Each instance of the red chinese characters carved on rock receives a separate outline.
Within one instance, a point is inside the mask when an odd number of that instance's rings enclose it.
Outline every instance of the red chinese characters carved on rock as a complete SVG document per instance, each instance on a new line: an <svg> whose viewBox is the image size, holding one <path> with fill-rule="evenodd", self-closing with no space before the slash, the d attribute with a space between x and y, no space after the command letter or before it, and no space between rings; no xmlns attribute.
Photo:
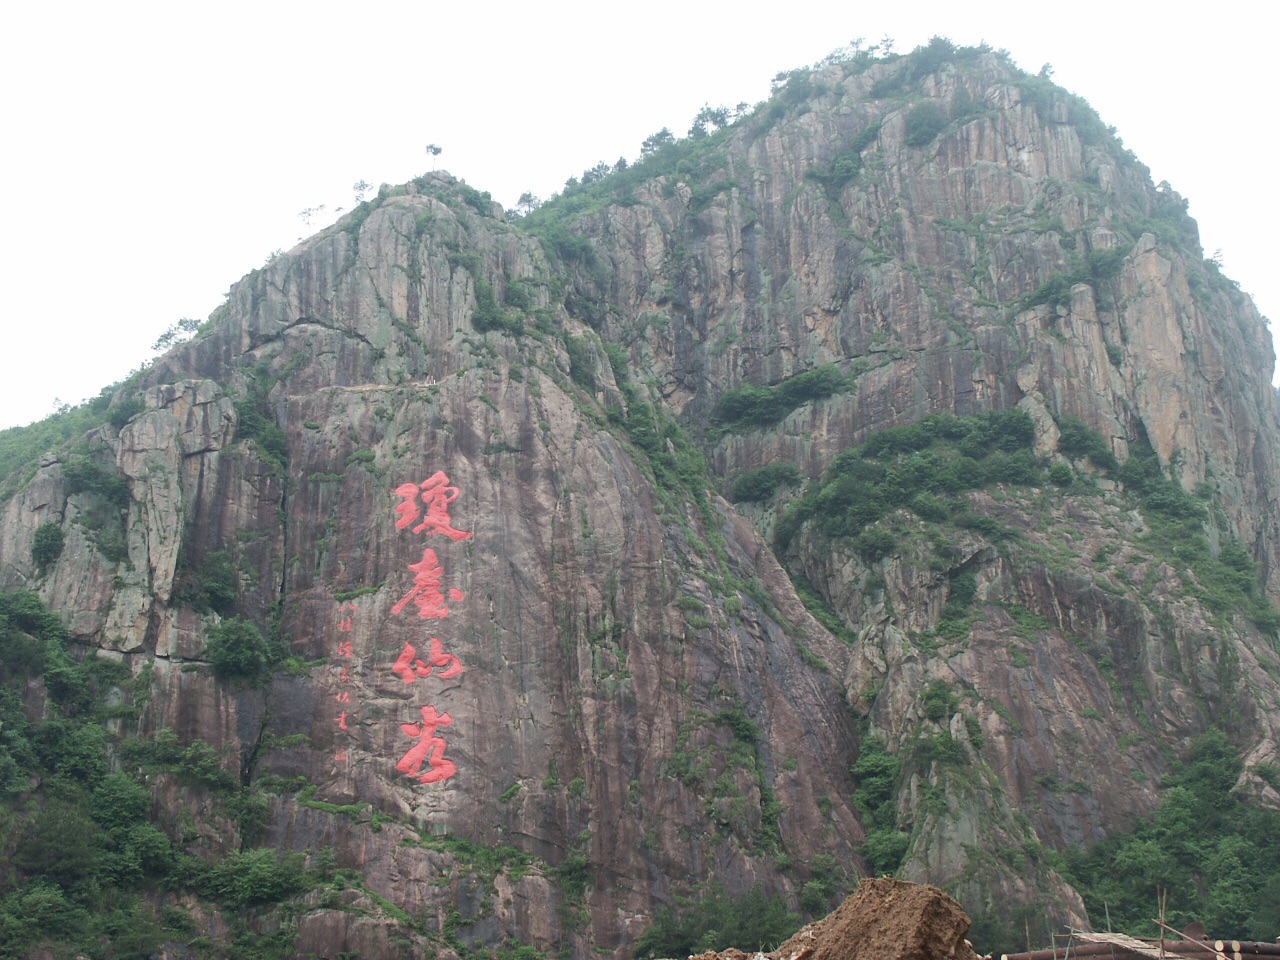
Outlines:
<svg viewBox="0 0 1280 960"><path fill-rule="evenodd" d="M418 678L425 678L431 676L434 668L445 668L434 674L440 679L449 679L461 675L464 669L459 658L444 651L442 643L437 637L430 638L429 665L416 657L416 648L410 643L405 643L400 655L391 668L406 683L411 683Z"/></svg>
<svg viewBox="0 0 1280 960"><path fill-rule="evenodd" d="M404 499L394 509L399 516L395 523L397 529L403 529L423 515L422 522L413 528L414 533L428 532L441 534L456 542L472 537L472 533L454 529L449 514L449 506L459 495L458 488L451 486L449 478L443 471L438 471L420 484L406 483L396 488L395 493ZM418 509L417 502L420 497L426 516Z"/></svg>
<svg viewBox="0 0 1280 960"><path fill-rule="evenodd" d="M446 744L443 738L435 736L437 727L447 727L453 722L449 713L437 714L434 706L422 706L420 710L422 718L422 723L401 723L401 730L406 735L418 738L418 742L396 763L396 769L410 777L417 775L425 760L431 769L415 779L424 784L438 782L455 775L456 768L452 761L444 757Z"/></svg>
<svg viewBox="0 0 1280 960"><path fill-rule="evenodd" d="M406 483L396 487L395 494L402 499L395 507L397 530L412 527L412 533L438 534L455 542L471 538L471 532L455 529L448 509L460 494L443 471L438 471L420 484ZM457 774L455 764L445 757L446 742L436 731L453 723L449 713L438 713L434 705L420 706L421 723L401 723L401 731L418 739L396 764L398 771L425 784L440 782ZM420 619L439 620L449 616L449 604L464 600L462 591L451 588L445 593L442 587L443 569L434 549L424 548L421 560L406 567L414 573L412 588L392 607L392 613L399 614L412 602L416 607ZM435 636L429 639L425 662L412 643L406 642L391 669L407 684L433 676L443 680L455 678L465 671L459 657L445 651L443 643ZM430 769L419 774L425 762Z"/></svg>
<svg viewBox="0 0 1280 960"><path fill-rule="evenodd" d="M408 565L408 569L415 573L412 589L392 607L392 612L398 614L412 601L418 608L418 617L425 619L442 619L448 616L449 609L441 589L442 568L433 549L425 547L421 561ZM456 602L463 600L465 595L457 589L449 589L449 600Z"/></svg>

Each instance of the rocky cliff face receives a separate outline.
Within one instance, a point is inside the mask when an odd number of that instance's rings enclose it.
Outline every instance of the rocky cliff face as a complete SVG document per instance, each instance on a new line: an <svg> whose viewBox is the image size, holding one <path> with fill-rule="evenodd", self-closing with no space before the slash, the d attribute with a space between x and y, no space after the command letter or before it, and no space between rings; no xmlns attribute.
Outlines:
<svg viewBox="0 0 1280 960"><path fill-rule="evenodd" d="M1280 756L1276 641L1242 616L1208 608L1193 568L1142 544L1147 525L1123 483L1101 476L1091 490L999 485L961 494L966 510L999 526L941 527L905 510L893 514L894 546L875 557L805 521L775 554L773 531L795 489L737 508L723 499L741 473L782 461L816 483L843 449L930 414L1022 409L1035 424L1035 450L1087 477L1097 463L1056 452L1063 417L1095 429L1120 464L1147 447L1181 488L1205 495L1213 550L1234 536L1257 562L1268 594L1280 599L1277 418L1270 337L1251 303L1204 259L1180 198L1150 179L1078 101L981 50L940 58L859 59L792 76L756 114L573 192L516 224L474 190L438 174L392 190L240 281L203 334L164 357L144 376L141 411L46 459L4 507L0 583L39 590L87 653L121 659L148 684L134 736L206 740L238 782L270 792L261 843L295 851L327 848L365 879L336 903L313 895L296 931L299 955L488 950L505 943L625 956L658 907L706 882L822 900L874 866L854 766L868 741L900 760L890 832L903 835L902 876L947 885L972 913L1028 904L1084 925L1082 902L1034 851L1093 842L1154 808L1158 777L1195 734L1225 721L1247 756L1240 787L1275 805L1280 796L1251 770ZM152 783L157 817L211 858L249 842L203 790L161 774ZM218 677L208 631L234 615L277 639L290 659L262 686ZM830 364L841 384L765 422L713 426L728 391L778 384ZM66 547L46 570L31 558L38 527L61 527ZM973 584L963 631L939 630L961 575ZM791 577L805 582L825 627L799 599ZM918 744L943 737L953 753L930 758ZM123 493L108 497L93 477L122 477ZM206 596L216 568L225 598Z"/></svg>

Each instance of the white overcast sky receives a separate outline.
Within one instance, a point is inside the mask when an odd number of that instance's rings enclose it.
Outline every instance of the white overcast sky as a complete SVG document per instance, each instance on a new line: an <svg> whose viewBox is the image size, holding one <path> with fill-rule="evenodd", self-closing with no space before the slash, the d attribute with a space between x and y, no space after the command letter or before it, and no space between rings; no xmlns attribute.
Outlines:
<svg viewBox="0 0 1280 960"><path fill-rule="evenodd" d="M399 183L431 168L426 143L444 147L438 164L510 207L525 189L545 197L594 162L636 157L641 140L664 125L681 135L700 106L762 101L776 72L813 63L851 39L892 37L903 53L936 35L1007 49L1025 70L1053 63L1056 82L1088 99L1153 172L1189 198L1207 254L1221 248L1225 271L1253 295L1264 316L1280 316L1280 279L1269 260L1280 212L1275 185L1274 35L1248 3L986 2L837 3L557 2L498 3L378 2L66 2L26 0L0 13L0 180L6 203L0 237L1 427L31 421L98 392L149 357L152 340L180 317L207 317L234 281L307 233L298 213L325 204L324 225L352 201L352 182Z"/></svg>

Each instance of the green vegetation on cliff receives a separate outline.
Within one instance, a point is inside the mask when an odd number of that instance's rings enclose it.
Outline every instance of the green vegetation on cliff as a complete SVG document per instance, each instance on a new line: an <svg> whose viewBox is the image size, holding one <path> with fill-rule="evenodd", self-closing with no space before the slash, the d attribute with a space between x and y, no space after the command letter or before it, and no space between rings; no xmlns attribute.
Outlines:
<svg viewBox="0 0 1280 960"><path fill-rule="evenodd" d="M963 417L933 414L912 425L892 428L874 434L861 445L836 456L824 480L810 484L803 497L787 505L775 528L775 543L782 552L806 522L826 537L851 539L864 559L871 563L892 553L897 545L893 531L875 523L903 509L928 522L951 522L997 540L1006 534L994 518L972 513L959 494L997 484L1079 486L1082 493L1094 492L1061 461L1049 468L1033 454L1034 425L1028 415L1016 410ZM1218 548L1212 546L1205 525L1217 521L1210 508L1211 490L1190 495L1166 475L1144 437L1131 441L1131 456L1121 466L1102 436L1075 418L1064 417L1060 422L1059 453L1075 460L1085 460L1123 484L1123 491L1140 509L1150 531L1142 537L1143 545L1191 572L1190 591L1212 614L1225 617L1241 613L1270 635L1280 629L1280 614L1271 605L1258 581L1258 566L1227 530L1215 530ZM749 492L758 486L753 475L745 484Z"/></svg>
<svg viewBox="0 0 1280 960"><path fill-rule="evenodd" d="M781 550L806 527L824 537L845 540L868 564L896 554L910 567L907 540L945 545L947 525L965 526L996 542L1009 570L1018 570L1020 544L1032 536L1027 523L1052 521L1049 504L1104 498L1095 476L1109 477L1120 484L1106 496L1112 507L1143 521L1125 529L1104 528L1154 569L1172 569L1184 594L1194 598L1226 630L1235 615L1274 635L1279 618L1259 584L1257 564L1230 535L1212 489L1205 485L1190 494L1166 474L1143 436L1128 440L1129 456L1122 465L1102 435L1076 418L1060 418L1059 459L1051 465L1033 456L1034 424L1017 411L968 417L932 416L914 424L878 432L835 458L827 476L786 507L776 529ZM1279 815L1232 792L1241 773L1240 746L1212 728L1165 779L1161 809L1151 821L1086 850L1045 855L1036 843L1036 858L1067 876L1084 895L1092 917L1103 915L1105 903L1118 930L1156 932L1149 922L1157 886L1168 888L1174 925L1202 919L1219 935L1269 939L1280 928ZM860 851L874 873L891 872L911 853L917 837L898 830L902 774L947 768L967 781L987 739L974 716L964 716L971 753L944 728L965 702L944 680L933 680L921 692L921 728L891 753L877 736L866 737L852 773L858 785L853 797L868 836ZM932 569L948 577L946 600L932 638L916 638L921 650L937 655L943 642L964 642L980 613L974 572L940 563ZM1020 914L1002 908L982 913L979 935L987 948L1009 947L1022 940L1011 924ZM977 514L965 493L998 484L1033 485L1040 490L993 492L985 502L1021 524L1007 529L992 515ZM1129 584L1163 631L1170 616L1149 595L1149 584L1130 583L1122 572L1102 589L1123 593ZM1034 644L1037 632L1052 629L1049 619L1009 603L1016 635ZM1202 721L1238 733L1240 720L1229 704L1206 703ZM908 815L917 821L944 810L951 792L934 786ZM1047 792L1089 792L1086 783L1063 786L1047 775L1037 781ZM1115 685L1113 651L1096 655L1100 672ZM1017 670L1032 666L1027 653L1016 643L1009 660ZM1077 557L1077 578L1109 553ZM1060 556L1070 556L1074 537L1064 529ZM816 592L807 579L794 577L801 597ZM1220 683L1232 683L1231 664L1219 665ZM1280 774L1266 766L1255 774L1280 782ZM921 524L901 521L911 513Z"/></svg>
<svg viewBox="0 0 1280 960"><path fill-rule="evenodd" d="M65 407L45 418L32 424L0 430L0 503L6 501L30 479L43 455L63 448L72 441L82 438L86 433L109 424L117 431L143 408L142 398L135 395L112 406L112 399L121 388L135 382L132 377L125 381L107 386L94 398L74 407Z"/></svg>
<svg viewBox="0 0 1280 960"><path fill-rule="evenodd" d="M167 730L153 739L119 738L108 731L107 721L130 723L138 713L129 695L145 695L118 661L94 657L78 660L68 651L62 623L30 592L0 594L0 848L6 852L6 865L0 869L0 957L23 957L41 949L99 957L150 957L164 941L192 943L195 925L187 911L177 906L177 894L193 895L225 907L237 942L217 948L220 956L275 957L291 945L291 936L274 943L253 933L248 923L256 912L311 889L324 876L308 869L303 855L250 847L266 806L225 769L219 754L201 741L182 744ZM152 799L147 776L167 772L208 796L217 815L236 825L246 845L219 859L196 856L185 848L194 837L172 836L149 818ZM42 690L47 693L46 709L38 708ZM213 955L195 942L199 956Z"/></svg>
<svg viewBox="0 0 1280 960"><path fill-rule="evenodd" d="M1109 915L1114 928L1136 935L1159 935L1152 918L1158 888L1168 891L1168 923L1179 930L1199 919L1213 937L1258 940L1273 939L1280 927L1280 811L1263 808L1232 793L1244 765L1233 746L1221 732L1213 730L1198 739L1184 760L1164 780L1161 803L1154 816L1141 820L1132 832L1113 836L1086 849L1069 850L1061 861L1066 874L1082 895L1092 917Z"/></svg>
<svg viewBox="0 0 1280 960"><path fill-rule="evenodd" d="M909 845L909 835L897 829L897 802L901 761L896 755L888 753L882 740L876 737L866 737L861 745L858 758L852 770L857 786L852 799L863 818L866 839L861 852L874 876L892 874L900 865Z"/></svg>
<svg viewBox="0 0 1280 960"><path fill-rule="evenodd" d="M777 423L803 404L830 396L848 388L850 379L831 364L787 378L774 386L755 387L750 385L724 392L717 401L714 413L715 419L720 423L730 427L761 426Z"/></svg>
<svg viewBox="0 0 1280 960"><path fill-rule="evenodd" d="M639 960L690 956L711 950L718 951L732 948L751 951L771 951L799 928L799 915L788 912L785 901L781 897L768 895L758 887L737 898L730 897L720 887L712 887L698 896L678 901L675 906L659 909L650 925L635 943L635 955Z"/></svg>
<svg viewBox="0 0 1280 960"><path fill-rule="evenodd" d="M1043 481L1044 470L1033 454L1034 426L1030 418L1019 410L964 417L932 414L914 425L892 428L875 434L860 446L837 455L823 482L812 484L803 498L789 505L776 526L775 539L780 551L784 551L803 523L811 521L824 536L856 538L859 552L870 561L882 558L894 549L892 534L885 530L866 530L870 525L898 509L908 509L927 520L940 520L955 514L958 523L982 528L980 532L999 533L993 525L966 513L962 503L949 497L995 483L1034 484Z"/></svg>

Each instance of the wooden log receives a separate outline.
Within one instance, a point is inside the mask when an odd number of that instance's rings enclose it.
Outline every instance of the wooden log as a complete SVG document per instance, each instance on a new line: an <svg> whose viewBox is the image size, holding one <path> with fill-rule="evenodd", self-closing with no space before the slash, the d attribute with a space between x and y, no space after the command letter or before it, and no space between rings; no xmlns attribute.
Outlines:
<svg viewBox="0 0 1280 960"><path fill-rule="evenodd" d="M1084 958L1088 957L1109 956L1113 951L1113 946L1109 944L1083 944L1077 943L1070 946L1069 953L1064 949L1056 950L1050 949L1037 950L1014 954L1003 954L1000 960L1061 960L1065 956Z"/></svg>
<svg viewBox="0 0 1280 960"><path fill-rule="evenodd" d="M1217 960L1229 960L1207 940L1180 940L1175 942L1176 946L1183 948L1185 955L1189 957L1200 957L1207 956L1217 958ZM1158 919L1154 921L1163 931L1182 936L1178 932Z"/></svg>
<svg viewBox="0 0 1280 960"><path fill-rule="evenodd" d="M1069 952L1066 948L1037 950L1014 954L1003 954L1000 960L1064 960L1064 958L1083 958L1123 956L1131 952L1119 944L1081 942L1077 941L1070 946ZM1198 941L1165 940L1165 951L1172 955L1194 958L1198 960L1214 960L1219 957L1210 944Z"/></svg>
<svg viewBox="0 0 1280 960"><path fill-rule="evenodd" d="M1205 941L1166 941L1165 945L1167 950L1171 953L1189 957L1203 958L1221 958L1225 957L1230 960L1230 953L1224 954L1216 950L1213 945Z"/></svg>
<svg viewBox="0 0 1280 960"><path fill-rule="evenodd" d="M1085 958L1090 957L1109 956L1119 948L1112 944L1100 944L1077 941L1070 946L1069 950L1065 948L1037 950L1015 954L1002 954L1002 960L1060 960L1067 956Z"/></svg>

